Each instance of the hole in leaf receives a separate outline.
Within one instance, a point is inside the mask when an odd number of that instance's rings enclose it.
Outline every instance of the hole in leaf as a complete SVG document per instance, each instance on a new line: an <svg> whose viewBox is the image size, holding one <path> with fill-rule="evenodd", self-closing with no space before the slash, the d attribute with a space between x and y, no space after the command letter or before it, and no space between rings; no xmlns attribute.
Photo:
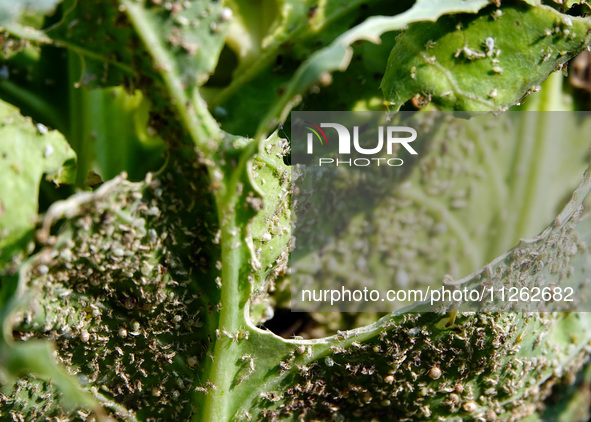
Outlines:
<svg viewBox="0 0 591 422"><path fill-rule="evenodd" d="M288 309L276 309L273 318L267 321L263 324L263 328L267 328L274 333L284 338L292 338L295 336L302 336L308 338L309 336L304 335L309 326L312 321L308 313L300 312L292 312Z"/></svg>
<svg viewBox="0 0 591 422"><path fill-rule="evenodd" d="M214 72L210 77L208 81L205 85L207 87L223 87L229 85L232 79L233 73L238 64L238 59L236 53L226 44L223 48L220 54L220 58Z"/></svg>

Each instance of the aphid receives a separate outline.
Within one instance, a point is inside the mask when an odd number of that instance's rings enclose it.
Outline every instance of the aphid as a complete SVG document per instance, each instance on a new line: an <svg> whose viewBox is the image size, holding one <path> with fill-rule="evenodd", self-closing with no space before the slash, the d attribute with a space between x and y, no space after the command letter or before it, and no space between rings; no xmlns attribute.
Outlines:
<svg viewBox="0 0 591 422"><path fill-rule="evenodd" d="M45 135L49 132L48 128L44 125L40 123L38 123L37 122L36 127L38 131L41 135Z"/></svg>
<svg viewBox="0 0 591 422"><path fill-rule="evenodd" d="M493 422L497 420L497 416L496 412L492 409L491 409L486 413L485 418L485 420L488 422Z"/></svg>
<svg viewBox="0 0 591 422"><path fill-rule="evenodd" d="M318 80L319 81L321 85L326 86L330 85L332 83L333 79L331 74L327 72L324 72L320 74Z"/></svg>
<svg viewBox="0 0 591 422"><path fill-rule="evenodd" d="M478 406L474 401L469 401L463 404L465 405L462 406L464 410L465 411L469 413L472 413L477 410Z"/></svg>
<svg viewBox="0 0 591 422"><path fill-rule="evenodd" d="M226 7L224 7L221 12L220 19L224 22L230 21L233 17L233 12L230 8Z"/></svg>
<svg viewBox="0 0 591 422"><path fill-rule="evenodd" d="M441 369L437 366L432 366L434 367L431 367L428 374L430 378L435 380L440 378L442 374L442 373Z"/></svg>
<svg viewBox="0 0 591 422"><path fill-rule="evenodd" d="M490 37L487 37L485 40L485 46L487 50L486 56L487 55L488 57L492 57L494 50L495 45L495 41L494 38Z"/></svg>
<svg viewBox="0 0 591 422"><path fill-rule="evenodd" d="M422 55L423 59L428 63L431 64L435 63L436 59L436 56L432 56Z"/></svg>
<svg viewBox="0 0 591 422"><path fill-rule="evenodd" d="M46 158L52 155L54 151L53 147L50 145L46 145L44 153L44 157Z"/></svg>
<svg viewBox="0 0 591 422"><path fill-rule="evenodd" d="M343 339L347 339L349 337L349 333L348 333L345 331L337 330L337 335L343 338Z"/></svg>
<svg viewBox="0 0 591 422"><path fill-rule="evenodd" d="M458 58L462 55L465 59L471 60L480 59L485 57L485 54L479 51L475 50L472 49L467 46L465 46L455 51L454 58Z"/></svg>
<svg viewBox="0 0 591 422"><path fill-rule="evenodd" d="M431 99L431 95L427 94L423 95L417 94L411 100L411 102L415 108L420 109L424 108L424 107L430 103Z"/></svg>
<svg viewBox="0 0 591 422"><path fill-rule="evenodd" d="M500 9L496 9L491 15L492 19L495 20L499 18L503 15L503 11Z"/></svg>
<svg viewBox="0 0 591 422"><path fill-rule="evenodd" d="M192 368L196 367L198 363L198 359L194 356L191 356L187 357L187 365Z"/></svg>
<svg viewBox="0 0 591 422"><path fill-rule="evenodd" d="M80 334L80 338L82 342L87 343L90 339L90 334L85 330L81 330Z"/></svg>

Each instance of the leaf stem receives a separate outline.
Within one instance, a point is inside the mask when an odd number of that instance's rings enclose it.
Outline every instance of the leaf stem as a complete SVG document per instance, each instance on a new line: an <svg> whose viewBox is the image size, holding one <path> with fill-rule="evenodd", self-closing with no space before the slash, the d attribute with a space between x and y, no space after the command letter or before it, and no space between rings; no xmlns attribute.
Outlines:
<svg viewBox="0 0 591 422"><path fill-rule="evenodd" d="M235 374L232 366L238 358L238 352L232 339L228 338L224 333L235 333L240 327L240 311L239 272L242 262L241 255L242 247L235 247L240 238L235 213L230 216L219 216L225 220L222 229L221 243L222 247L222 285L221 300L222 308L220 312L217 336L213 352L213 361L209 370L209 382L213 386L205 398L203 411L195 415L194 421L204 420L209 421L227 421L230 417L231 396L230 391ZM220 210L220 215L226 210Z"/></svg>
<svg viewBox="0 0 591 422"><path fill-rule="evenodd" d="M194 88L193 98L189 98L183 85L173 60L162 44L157 31L146 12L141 5L128 0L120 0L121 5L125 7L128 16L135 28L144 45L154 60L154 68L159 72L170 95L175 107L181 118L183 125L188 131L196 145L205 155L211 158L217 147L217 143L212 142L212 138L221 136L221 132L215 120L208 111L205 103L199 94L197 88Z"/></svg>
<svg viewBox="0 0 591 422"><path fill-rule="evenodd" d="M244 240L245 235L244 228L237 220L237 215L236 211L240 196L236 193L242 176L246 173L249 159L256 151L258 144L252 141L243 151L239 163L233 170L231 178L225 189L216 194L216 203L218 207L218 218L221 226L222 272L221 308L217 335L213 355L213 362L209 371L209 381L214 387L205 398L203 413L192 420L219 421L225 421L230 420L233 403L231 392L237 369L234 365L240 358L240 350L237 343L225 334L235 335L239 330L248 327L244 314L245 301L242 300L246 293L240 289L240 271L244 264L247 250Z"/></svg>
<svg viewBox="0 0 591 422"><path fill-rule="evenodd" d="M120 0L137 32L151 55L169 93L183 125L187 130L205 160L211 180L220 185L214 193L221 230L221 252L222 274L221 307L213 354L213 361L207 369L211 388L204 400L204 409L196 414L193 420L226 421L231 415L233 402L231 391L237 369L233 366L238 359L239 349L232 336L236 335L239 329L245 328L243 292L240 291L240 271L245 261L246 251L243 238L245 229L238 221L237 208L240 198L238 186L242 178L247 172L248 161L256 151L259 143L251 142L243 148L238 164L229 171L223 169L218 154L218 149L224 136L216 121L209 112L206 104L195 87L190 98L179 76L174 61L163 46L152 21L142 6L127 0Z"/></svg>

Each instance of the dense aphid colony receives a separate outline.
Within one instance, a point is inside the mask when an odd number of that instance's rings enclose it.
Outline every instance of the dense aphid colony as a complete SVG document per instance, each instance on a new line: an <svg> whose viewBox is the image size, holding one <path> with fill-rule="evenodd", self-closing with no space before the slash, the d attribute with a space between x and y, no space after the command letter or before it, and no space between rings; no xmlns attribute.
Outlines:
<svg viewBox="0 0 591 422"><path fill-rule="evenodd" d="M451 327L444 327L449 319L435 314L407 315L385 323L377 335L363 344L340 336L330 349L330 357L312 360L304 356L287 359L289 388L264 390L255 407L266 420L282 420L296 417L306 420L414 420L476 421L517 420L545 409L540 400L548 396L556 384L573 382L571 375L581 367L589 355L588 341L581 338L588 335L588 318L580 314L571 315L534 313L521 317L511 313L479 314L467 313L458 317ZM580 328L581 335L563 339L561 331L567 329Z"/></svg>
<svg viewBox="0 0 591 422"><path fill-rule="evenodd" d="M99 397L106 396L125 407L117 406L106 399L105 405L121 418L133 418L136 414L146 420L168 420L171 416L188 418L191 413L190 401L195 381L196 370L210 341L203 330L209 310L203 306L202 294L194 291L189 284L209 271L210 257L202 253L202 248L212 237L197 219L192 225L181 220L195 209L195 202L191 205L174 196L167 186L175 177L166 173L161 178L133 184L120 177L102 186L91 199L84 195L70 199L66 206L77 211L77 215L69 214L70 219L57 235L47 238L47 246L36 256L26 277L28 294L35 297L35 306L19 315L20 323L15 328L15 337L22 341L38 337L55 340L60 361ZM64 417L62 411L50 406L33 409L35 417ZM18 400L20 393L13 395L17 400L4 399L16 413L30 405ZM199 196L195 186L188 179L187 192ZM176 252L180 246L191 254L180 257ZM153 409L148 416L141 411L148 406Z"/></svg>

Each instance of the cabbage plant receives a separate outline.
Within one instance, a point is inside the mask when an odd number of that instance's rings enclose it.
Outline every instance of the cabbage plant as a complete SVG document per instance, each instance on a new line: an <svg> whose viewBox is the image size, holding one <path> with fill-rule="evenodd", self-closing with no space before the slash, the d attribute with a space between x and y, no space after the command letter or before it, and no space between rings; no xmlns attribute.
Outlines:
<svg viewBox="0 0 591 422"><path fill-rule="evenodd" d="M0 179L0 419L8 421L51 420L69 421L394 420L488 421L503 420L588 420L589 410L591 315L577 312L463 312L451 307L427 313L420 303L389 314L309 314L317 328L281 337L264 327L285 317L289 305L291 208L288 124L291 110L426 110L503 112L518 106L529 110L584 111L589 97L569 85L569 62L591 44L591 9L585 0L424 0L391 2L372 0L187 0L1 1L0 6ZM388 247L395 262L431 255L399 274L439 287L445 278L481 286L534 282L540 274L553 284L575 286L580 297L588 290L590 223L583 206L590 187L588 137L575 135L567 120L560 125L547 114L534 116L509 133L490 130L473 120L453 138L435 137L401 179L394 181L375 218L387 220L398 241ZM408 240L444 228L439 249ZM584 63L577 68L576 87L590 86ZM410 210L422 219L404 226ZM588 115L577 117L588 128Z"/></svg>

